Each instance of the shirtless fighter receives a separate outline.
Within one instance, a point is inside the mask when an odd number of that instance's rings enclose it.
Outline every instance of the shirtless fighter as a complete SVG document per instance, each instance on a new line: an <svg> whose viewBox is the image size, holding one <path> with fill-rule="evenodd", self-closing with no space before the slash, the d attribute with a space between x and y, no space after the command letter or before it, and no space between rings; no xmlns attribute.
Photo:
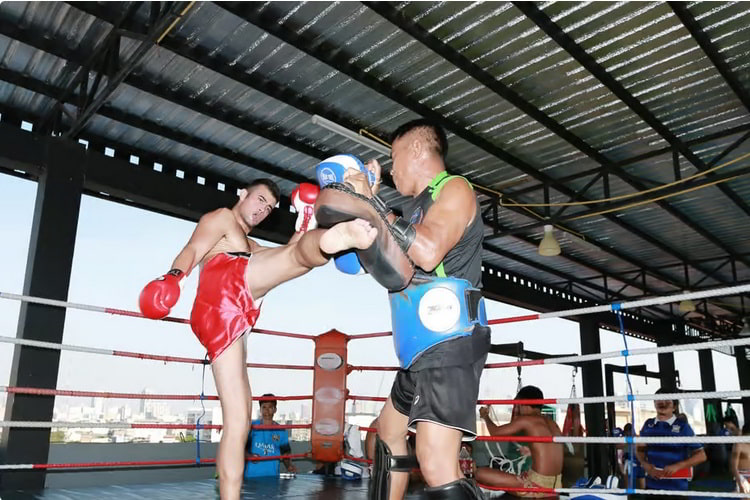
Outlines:
<svg viewBox="0 0 750 500"><path fill-rule="evenodd" d="M750 444L746 443L736 443L733 445L730 463L731 471L735 479L737 487L737 491L743 493L750 493ZM742 429L742 434L746 436L750 434L750 421L746 416L746 420Z"/></svg>
<svg viewBox="0 0 750 500"><path fill-rule="evenodd" d="M532 469L519 475L511 474L487 467L477 468L477 481L482 484L500 487L531 487L554 488L562 487L561 476L563 465L563 445L555 443L531 443ZM531 436L557 436L562 435L560 429L552 419L542 416L541 411L541 405L518 405L510 423L498 426L490 419L488 406L480 409L480 417L484 420L491 435L496 436L524 435ZM515 399L543 399L542 391L534 386L525 386L518 393ZM512 495L530 498L538 498L556 495L539 492L513 492Z"/></svg>
<svg viewBox="0 0 750 500"><path fill-rule="evenodd" d="M254 325L258 317L262 298L274 287L326 263L332 254L351 248L367 248L378 232L365 221L356 220L335 225L328 230L314 229L313 207L319 188L311 184L302 184L292 194L292 202L298 212L297 231L287 245L275 248L263 247L247 237L248 233L269 215L279 198L279 189L272 181L261 178L239 192L239 200L232 209L221 208L202 216L191 238L175 259L169 272L148 284L141 293L139 303L144 316L156 319L165 317L178 300L182 281L196 266L201 265L198 289L190 320L193 331L208 352L223 413L223 430L217 457L221 499L239 499L243 477L245 445L249 431L251 394L246 366L246 349L244 341L239 341Z"/></svg>

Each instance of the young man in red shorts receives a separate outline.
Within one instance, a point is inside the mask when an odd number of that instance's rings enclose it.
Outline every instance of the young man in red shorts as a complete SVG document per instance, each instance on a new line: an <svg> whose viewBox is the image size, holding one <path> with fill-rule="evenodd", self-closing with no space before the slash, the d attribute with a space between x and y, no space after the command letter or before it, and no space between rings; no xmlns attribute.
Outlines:
<svg viewBox="0 0 750 500"><path fill-rule="evenodd" d="M327 230L313 228L312 208L319 188L311 184L302 184L292 195L292 201L299 214L296 233L287 245L274 248L263 247L247 237L248 233L269 215L279 198L279 189L271 180L261 179L241 190L238 201L232 209L222 208L203 215L187 244L174 260L171 271L148 284L141 293L139 304L145 316L157 319L167 316L179 297L181 280L197 266L201 267L198 290L191 315L191 328L208 352L223 413L223 431L217 457L221 499L240 499L244 465L244 452L250 424L251 393L246 366L246 349L244 341L239 341L254 325L259 314L261 299L274 287L326 263L332 254L351 248L368 248L378 232L366 222L359 220L339 224Z"/></svg>

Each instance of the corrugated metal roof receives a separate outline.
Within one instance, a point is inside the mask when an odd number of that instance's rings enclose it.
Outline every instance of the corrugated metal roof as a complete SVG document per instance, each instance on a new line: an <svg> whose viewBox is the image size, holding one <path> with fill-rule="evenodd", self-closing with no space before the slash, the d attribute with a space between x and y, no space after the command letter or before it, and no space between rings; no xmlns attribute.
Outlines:
<svg viewBox="0 0 750 500"><path fill-rule="evenodd" d="M703 287L750 280L750 240L746 237L750 210L750 179L748 175L648 204L561 223L570 233L557 231L564 254L553 258L541 258L535 250L543 229L517 230L557 212L560 207L501 207L493 220L492 200L482 187L498 189L518 203L544 203L543 183L549 183L549 203L564 203L585 186L587 200L627 195L676 180L670 146L680 150L680 177L693 176L732 145L737 146L716 164L750 154L750 140L737 145L750 129L750 70L749 5L743 2L691 3L686 6L732 74L733 87L668 4L635 2L553 3L517 5L505 2L408 2L371 5L355 2L272 2L243 4L196 2L158 46L152 45L81 133L194 168L199 172L243 182L271 173L288 195L299 178L313 178L315 164L330 153L347 152L391 164L383 155L311 123L311 116L318 112L354 130L364 128L384 138L399 125L428 109L448 127L450 170L467 176L477 185L487 227L486 262L550 284L574 278L576 285L603 299L604 275L610 290L622 289L622 297L672 292L701 281ZM121 64L141 45L150 21L151 10L130 2L109 3L4 2L0 6L0 106L33 121L47 115L80 66L109 41L113 24L122 21ZM600 72L585 68L574 48L561 46L538 21L544 15L602 68ZM491 77L537 113L528 113L482 81ZM711 312L737 317L741 303L728 299ZM386 186L382 196L397 207L405 198ZM568 207L565 218L608 205ZM747 170L750 158L715 173ZM609 167L608 188L596 174ZM610 76L630 98L625 98L605 79ZM65 108L75 116L75 91ZM89 76L89 88L97 80L95 70ZM645 268L646 280L632 278ZM734 262L714 272L727 258Z"/></svg>

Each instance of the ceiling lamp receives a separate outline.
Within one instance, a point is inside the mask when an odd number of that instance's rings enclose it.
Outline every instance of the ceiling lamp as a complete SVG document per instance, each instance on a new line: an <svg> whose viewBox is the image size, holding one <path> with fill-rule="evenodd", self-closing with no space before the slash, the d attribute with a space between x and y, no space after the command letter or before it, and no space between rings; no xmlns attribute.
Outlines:
<svg viewBox="0 0 750 500"><path fill-rule="evenodd" d="M739 333L738 335L741 336L746 337L750 336L750 317L746 317L742 320L744 325L742 329Z"/></svg>
<svg viewBox="0 0 750 500"><path fill-rule="evenodd" d="M689 299L685 299L687 300L682 300L679 304L678 308L681 313L687 313L695 311L696 309L695 303L691 300Z"/></svg>
<svg viewBox="0 0 750 500"><path fill-rule="evenodd" d="M561 249L553 233L553 225L544 225L544 236L539 245L538 253L543 256L555 256L561 254Z"/></svg>

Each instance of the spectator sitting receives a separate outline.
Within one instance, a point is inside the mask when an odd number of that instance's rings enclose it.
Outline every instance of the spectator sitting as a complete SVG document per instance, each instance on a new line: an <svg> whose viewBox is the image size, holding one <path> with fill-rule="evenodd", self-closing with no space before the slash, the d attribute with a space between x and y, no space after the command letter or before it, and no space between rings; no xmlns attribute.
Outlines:
<svg viewBox="0 0 750 500"><path fill-rule="evenodd" d="M730 461L731 466L730 468L735 480L737 492L746 493L750 493L750 444L746 443L734 443ZM742 434L746 436L750 436L750 421L746 421L742 429Z"/></svg>
<svg viewBox="0 0 750 500"><path fill-rule="evenodd" d="M534 442L529 445L532 457L532 468L518 475L507 473L487 467L478 467L476 473L476 478L479 483L492 486L512 488L527 487L558 488L562 487L561 476L563 465L563 448L561 444L546 442ZM480 416L485 422L491 436L503 436L520 435L545 437L562 435L555 421L541 415L541 405L518 404L515 409L511 422L507 424L498 426L489 418L489 410L486 406L480 409ZM515 399L532 400L543 400L542 390L533 386L526 386L519 391ZM534 498L554 496L549 493L535 492L514 492L516 496L530 497Z"/></svg>

